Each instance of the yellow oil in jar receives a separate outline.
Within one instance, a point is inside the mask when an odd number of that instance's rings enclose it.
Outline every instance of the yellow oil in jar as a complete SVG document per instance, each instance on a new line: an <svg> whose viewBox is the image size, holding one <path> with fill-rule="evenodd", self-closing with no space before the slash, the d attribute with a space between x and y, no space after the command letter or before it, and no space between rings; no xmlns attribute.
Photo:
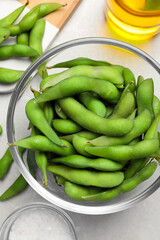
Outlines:
<svg viewBox="0 0 160 240"><path fill-rule="evenodd" d="M126 0L106 0L105 12L108 21L116 31L116 32L124 35L124 37L128 37L128 33L129 34L131 38L137 39L148 38L152 37L156 34L160 32L160 0L136 0L132 1Z"/></svg>

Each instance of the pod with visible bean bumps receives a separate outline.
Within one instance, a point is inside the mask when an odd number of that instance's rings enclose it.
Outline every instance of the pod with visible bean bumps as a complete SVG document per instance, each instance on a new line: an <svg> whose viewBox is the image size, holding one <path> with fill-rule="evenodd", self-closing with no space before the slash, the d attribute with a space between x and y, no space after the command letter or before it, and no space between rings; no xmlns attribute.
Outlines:
<svg viewBox="0 0 160 240"><path fill-rule="evenodd" d="M85 157L81 155L70 155L70 156L55 158L49 160L50 163L61 163L68 166L76 168L92 168L101 171L116 171L121 170L124 166L124 165L117 162L112 161L108 159L101 158L93 159Z"/></svg>
<svg viewBox="0 0 160 240"><path fill-rule="evenodd" d="M0 82L6 84L8 84L16 82L19 80L20 80L20 79L24 73L24 71L16 70L5 68L0 68Z"/></svg>
<svg viewBox="0 0 160 240"><path fill-rule="evenodd" d="M95 67L91 66L87 66L83 65L85 66L77 66L64 71L65 72L60 73L58 76L53 78L46 82L47 83L43 86L42 91L47 88L53 86L58 83L67 78L70 78L74 76L82 76L87 77L100 79L105 80L114 84L118 84L120 85L124 83L124 81L122 75L115 69L111 67L103 66L99 66Z"/></svg>
<svg viewBox="0 0 160 240"><path fill-rule="evenodd" d="M51 172L59 175L70 181L78 184L91 186L104 187L113 187L118 185L122 183L124 179L124 173L119 171L113 172L92 171L81 169L77 169L62 165L49 165L47 168L47 170Z"/></svg>
<svg viewBox="0 0 160 240"><path fill-rule="evenodd" d="M42 135L35 135L37 136L26 137L28 138L21 139L13 143L7 143L11 146L19 146L24 148L37 150L42 151L54 152L55 153L59 155L65 156L75 154L75 150L72 145L68 142L62 139L62 145L64 146L59 146L56 144L55 144L46 137Z"/></svg>
<svg viewBox="0 0 160 240"><path fill-rule="evenodd" d="M87 201L105 201L110 200L114 198L120 194L131 191L141 183L151 177L155 171L157 167L157 163L155 162L151 162L148 164L142 169L134 176L130 178L123 181L122 184L115 188L108 190L102 191L99 193L93 195L92 196L88 190L89 195L81 196L81 198Z"/></svg>
<svg viewBox="0 0 160 240"><path fill-rule="evenodd" d="M132 130L133 126L133 120L125 119L108 119L100 117L92 112L88 110L79 103L79 102L72 98L63 98L65 99L61 99L58 101L64 112L74 121L82 127L88 130L96 133L100 133L105 134L111 136L122 136L126 134Z"/></svg>

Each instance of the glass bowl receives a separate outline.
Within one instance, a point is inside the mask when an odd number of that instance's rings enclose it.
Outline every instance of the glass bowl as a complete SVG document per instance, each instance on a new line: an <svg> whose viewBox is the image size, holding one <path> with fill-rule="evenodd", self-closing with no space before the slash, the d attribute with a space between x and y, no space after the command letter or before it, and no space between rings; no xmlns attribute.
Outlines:
<svg viewBox="0 0 160 240"><path fill-rule="evenodd" d="M36 73L37 68L45 61L48 61L47 65L49 66L56 63L79 57L86 57L98 60L105 60L110 62L113 64L120 64L130 68L136 76L141 75L145 78L151 77L154 79L155 93L156 96L160 97L160 86L159 81L160 65L150 56L141 50L127 43L112 39L92 37L94 38L85 38L73 40L59 45L46 52L35 62L30 66L22 77L20 82L16 86L15 90L12 94L9 105L7 119L7 130L8 142L11 143L22 138L29 136L29 130L27 130L29 122L25 114L25 103L34 96L30 90L30 84L35 89L39 90L39 84L41 80ZM75 201L71 199L64 193L63 188L58 186L53 180L52 174L48 174L49 183L47 189L43 186L41 173L37 172L37 180L34 179L28 170L26 162L22 160L18 153L17 147L13 146L10 149L14 159L18 165L21 172L31 187L44 198L50 202L64 209L78 213L98 215L99 214L107 214L117 212L133 206L137 203L151 195L160 185L160 175L159 166L151 178L141 184L133 190L127 193L120 195L112 200L104 202ZM48 71L50 75L56 71L53 69Z"/></svg>
<svg viewBox="0 0 160 240"><path fill-rule="evenodd" d="M2 240L35 239L53 239L53 234L55 240L62 239L77 240L75 229L75 227L70 217L62 210L56 206L46 203L32 203L34 204L26 205L17 209L9 215L2 225L0 229L0 239Z"/></svg>

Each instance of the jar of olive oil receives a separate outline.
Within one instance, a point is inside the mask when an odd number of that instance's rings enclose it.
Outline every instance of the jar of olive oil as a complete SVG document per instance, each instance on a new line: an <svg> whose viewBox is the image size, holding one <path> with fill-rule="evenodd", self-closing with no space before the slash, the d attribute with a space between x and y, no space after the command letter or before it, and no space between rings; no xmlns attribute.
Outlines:
<svg viewBox="0 0 160 240"><path fill-rule="evenodd" d="M105 13L108 21L117 32L119 28L119 31L123 32L124 36L129 33L130 34L134 36L136 36L140 38L149 38L160 32L160 0L131 0L133 1L125 0L106 0Z"/></svg>

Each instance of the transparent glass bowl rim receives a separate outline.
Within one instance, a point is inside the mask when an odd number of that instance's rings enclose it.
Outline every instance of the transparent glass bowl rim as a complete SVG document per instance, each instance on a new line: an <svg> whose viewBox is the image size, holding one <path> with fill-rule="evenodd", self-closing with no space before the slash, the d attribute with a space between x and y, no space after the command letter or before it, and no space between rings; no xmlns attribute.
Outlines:
<svg viewBox="0 0 160 240"><path fill-rule="evenodd" d="M68 226L72 232L72 236L73 235L75 240L77 240L77 238L74 224L72 220L68 214L60 208L52 204L39 202L33 202L35 203L25 205L21 207L18 208L14 211L7 217L3 223L0 228L0 238L3 237L6 231L6 227L11 223L11 227L14 222L18 217L20 215L24 212L31 209L39 208L43 208L48 209L55 212L60 216L62 217L64 221L68 224ZM14 218L15 216L15 220ZM10 230L10 228L8 229Z"/></svg>
<svg viewBox="0 0 160 240"><path fill-rule="evenodd" d="M25 72L21 79L17 84L11 96L8 109L7 116L7 134L8 142L15 142L14 136L13 125L14 113L16 104L23 89L27 80L36 69L46 60L51 57L54 57L56 54L61 52L66 49L77 46L88 44L102 44L109 45L121 48L133 53L137 55L143 59L147 62L160 74L160 64L148 54L140 49L132 45L125 42L109 38L99 37L89 37L85 38L81 38L72 40L61 44L54 47L45 53L32 64ZM17 147L13 146L10 146L11 153L14 159L18 165L21 173L27 181L32 188L44 198L50 202L62 208L73 212L85 214L95 215L108 214L121 211L129 208L151 195L155 191L159 188L160 184L160 177L152 184L146 189L138 195L134 197L130 200L115 204L106 206L85 206L74 203L70 203L55 196L42 187L32 176L27 169L20 157L18 153Z"/></svg>

